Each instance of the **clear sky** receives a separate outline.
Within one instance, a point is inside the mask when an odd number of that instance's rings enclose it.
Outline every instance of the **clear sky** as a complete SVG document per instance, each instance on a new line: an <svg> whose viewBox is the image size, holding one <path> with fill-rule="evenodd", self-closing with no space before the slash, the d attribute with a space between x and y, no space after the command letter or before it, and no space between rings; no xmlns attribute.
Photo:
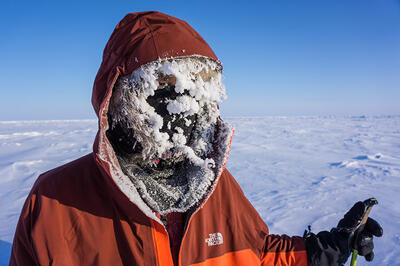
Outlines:
<svg viewBox="0 0 400 266"><path fill-rule="evenodd" d="M66 1L2 1L0 7L0 120L59 119L73 119L96 118L90 102L93 82L99 66L104 47L115 26L127 13L140 11L157 10L185 20L203 36L223 63L228 98L221 106L223 115L351 115L400 114L400 0L379 0L293 1L253 1L249 3L230 1Z"/></svg>

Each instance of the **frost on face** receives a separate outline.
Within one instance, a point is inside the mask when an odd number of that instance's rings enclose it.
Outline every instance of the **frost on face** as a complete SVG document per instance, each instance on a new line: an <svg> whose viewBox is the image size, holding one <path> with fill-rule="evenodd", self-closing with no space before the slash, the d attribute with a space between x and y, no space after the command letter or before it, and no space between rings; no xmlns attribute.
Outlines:
<svg viewBox="0 0 400 266"><path fill-rule="evenodd" d="M221 68L218 63L210 59L198 56L153 61L143 66L126 76L120 77L115 87L110 101L109 112L109 123L112 130L117 127L123 136L115 141L111 141L122 169L130 178L146 203L161 214L171 210L184 211L198 202L210 187L215 178L216 162L212 154L219 154L215 149L215 128L222 123L219 117L218 103L226 98L225 89L222 80ZM133 147L126 148L127 144Z"/></svg>
<svg viewBox="0 0 400 266"><path fill-rule="evenodd" d="M219 65L212 60L203 58L191 57L185 58L152 62L139 68L127 76L121 77L113 93L109 109L109 113L112 118L112 126L119 122L128 128L132 129L133 135L142 146L141 157L143 164L152 165L167 152L187 150L187 146L198 154L206 154L211 151L206 149L207 145L196 146L192 144L199 143L196 138L211 137L207 133L215 124L220 114L216 104L226 97ZM175 97L158 97L164 102L159 102L157 106L165 106L167 114L161 114L150 104L148 100L171 86L167 84L160 83L160 76L175 77L175 83L172 87L176 93ZM194 127L190 133L194 137L188 146L183 141L184 137L189 138L182 132L175 134L178 127ZM169 135L163 127L174 133ZM178 120L182 121L181 125L176 125ZM200 162L202 158L197 158L195 162ZM197 116L194 120L192 116Z"/></svg>
<svg viewBox="0 0 400 266"><path fill-rule="evenodd" d="M187 95L182 95L184 96L177 96L175 100L171 100L167 101L167 109L170 114L183 114L184 116L197 114L199 110L199 105L195 98L192 97Z"/></svg>

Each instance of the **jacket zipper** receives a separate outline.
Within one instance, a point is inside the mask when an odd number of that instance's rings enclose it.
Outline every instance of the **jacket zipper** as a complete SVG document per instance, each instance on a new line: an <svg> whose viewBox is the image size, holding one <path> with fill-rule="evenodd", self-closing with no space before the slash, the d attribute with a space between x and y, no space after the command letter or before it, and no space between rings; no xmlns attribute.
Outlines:
<svg viewBox="0 0 400 266"><path fill-rule="evenodd" d="M181 259L181 252L183 244L183 242L185 238L187 233L187 229L190 225L192 218L205 204L215 189L217 187L215 186L208 196L208 197L193 213L190 217L185 224L183 237L182 238L179 250L178 257L178 265L175 266L182 266ZM235 130L233 129L232 129L229 143L228 150L228 154L229 156L230 150L231 144L233 135ZM217 179L218 181L225 168L227 162L227 158L226 158L220 174Z"/></svg>

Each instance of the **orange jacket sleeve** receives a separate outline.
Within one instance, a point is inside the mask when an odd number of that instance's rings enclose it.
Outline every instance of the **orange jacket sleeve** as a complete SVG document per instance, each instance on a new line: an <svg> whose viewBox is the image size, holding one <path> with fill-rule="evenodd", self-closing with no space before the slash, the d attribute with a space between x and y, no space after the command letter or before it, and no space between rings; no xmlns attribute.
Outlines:
<svg viewBox="0 0 400 266"><path fill-rule="evenodd" d="M267 235L265 238L265 244L263 250L261 254L261 265L264 266L270 265L279 266L290 266L288 265L309 266L307 257L305 241L303 237L297 236L290 237L286 235Z"/></svg>
<svg viewBox="0 0 400 266"><path fill-rule="evenodd" d="M37 261L31 238L31 230L33 222L32 215L34 211L35 207L35 201L36 195L30 194L27 198L24 205L19 219L14 237L10 259L10 266L17 265L40 265Z"/></svg>

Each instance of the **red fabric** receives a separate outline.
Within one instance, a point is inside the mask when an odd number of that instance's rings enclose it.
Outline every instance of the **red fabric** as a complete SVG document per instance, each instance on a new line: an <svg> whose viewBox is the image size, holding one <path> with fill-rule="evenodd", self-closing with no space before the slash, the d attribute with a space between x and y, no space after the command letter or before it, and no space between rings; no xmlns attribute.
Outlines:
<svg viewBox="0 0 400 266"><path fill-rule="evenodd" d="M115 28L104 50L102 63L96 76L93 88L92 99L92 104L97 115L100 117L100 111L105 98L111 90L116 79L120 75L127 75L139 67L150 62L160 59L198 55L210 58L219 62L217 57L203 38L188 24L184 21L174 17L154 11L127 14L118 24Z"/></svg>
<svg viewBox="0 0 400 266"><path fill-rule="evenodd" d="M177 212L171 212L166 215L167 219L167 230L169 235L170 245L171 250L174 263L174 265L178 265L178 259L179 251L184 231L185 218L184 220L185 215L181 213Z"/></svg>

